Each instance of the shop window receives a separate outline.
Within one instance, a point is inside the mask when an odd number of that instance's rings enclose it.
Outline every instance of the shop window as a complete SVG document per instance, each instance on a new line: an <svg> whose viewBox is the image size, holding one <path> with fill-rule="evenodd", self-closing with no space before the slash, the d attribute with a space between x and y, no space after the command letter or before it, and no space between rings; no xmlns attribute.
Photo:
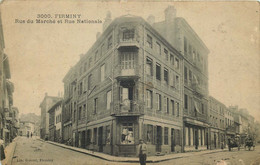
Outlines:
<svg viewBox="0 0 260 165"><path fill-rule="evenodd" d="M147 125L147 139L146 137L147 143L152 143L153 139L153 126L151 125Z"/></svg>
<svg viewBox="0 0 260 165"><path fill-rule="evenodd" d="M94 132L93 143L95 146L97 143L97 128L94 128Z"/></svg>
<svg viewBox="0 0 260 165"><path fill-rule="evenodd" d="M110 125L109 125L107 126L106 127L106 144L110 144L111 142L111 136Z"/></svg>
<svg viewBox="0 0 260 165"><path fill-rule="evenodd" d="M121 144L134 144L134 130L133 123L123 123L122 126L121 133L122 131L121 138Z"/></svg>
<svg viewBox="0 0 260 165"><path fill-rule="evenodd" d="M168 145L168 132L169 128L168 127L164 127L164 144L167 145Z"/></svg>

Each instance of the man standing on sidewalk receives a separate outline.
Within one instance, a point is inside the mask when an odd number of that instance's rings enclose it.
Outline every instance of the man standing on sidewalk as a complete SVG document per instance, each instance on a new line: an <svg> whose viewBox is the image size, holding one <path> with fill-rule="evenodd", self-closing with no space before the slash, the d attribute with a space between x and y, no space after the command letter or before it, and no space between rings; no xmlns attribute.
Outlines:
<svg viewBox="0 0 260 165"><path fill-rule="evenodd" d="M0 141L0 160L6 159L5 158L4 146L4 142L1 138Z"/></svg>
<svg viewBox="0 0 260 165"><path fill-rule="evenodd" d="M146 165L146 161L147 155L146 156L147 152L147 147L143 140L141 138L139 141L138 152L137 152L139 156L140 165Z"/></svg>

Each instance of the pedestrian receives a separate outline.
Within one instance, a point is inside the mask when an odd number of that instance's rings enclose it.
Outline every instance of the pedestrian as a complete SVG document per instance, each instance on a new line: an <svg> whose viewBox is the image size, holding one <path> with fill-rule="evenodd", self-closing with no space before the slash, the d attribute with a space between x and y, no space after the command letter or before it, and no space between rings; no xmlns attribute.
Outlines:
<svg viewBox="0 0 260 165"><path fill-rule="evenodd" d="M4 146L4 142L1 138L0 141L0 160L6 159L5 158Z"/></svg>
<svg viewBox="0 0 260 165"><path fill-rule="evenodd" d="M147 152L147 147L143 140L141 139L140 138L138 148L138 152L137 152L139 157L140 165L146 165L146 161L147 155L146 156Z"/></svg>
<svg viewBox="0 0 260 165"><path fill-rule="evenodd" d="M31 131L31 139L33 135Z"/></svg>

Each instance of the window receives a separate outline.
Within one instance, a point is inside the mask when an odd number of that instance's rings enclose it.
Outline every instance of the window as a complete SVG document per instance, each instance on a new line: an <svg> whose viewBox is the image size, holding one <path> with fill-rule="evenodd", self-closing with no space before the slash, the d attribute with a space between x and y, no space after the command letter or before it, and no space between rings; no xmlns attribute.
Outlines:
<svg viewBox="0 0 260 165"><path fill-rule="evenodd" d="M168 83L168 69L164 68L164 80L167 85Z"/></svg>
<svg viewBox="0 0 260 165"><path fill-rule="evenodd" d="M185 65L184 70L184 78L186 82L188 78L187 77L187 67Z"/></svg>
<svg viewBox="0 0 260 165"><path fill-rule="evenodd" d="M168 132L169 128L168 127L164 127L164 144L167 145L168 145Z"/></svg>
<svg viewBox="0 0 260 165"><path fill-rule="evenodd" d="M171 105L172 115L175 115L175 109L174 100L171 100Z"/></svg>
<svg viewBox="0 0 260 165"><path fill-rule="evenodd" d="M158 111L161 111L161 95L157 93L156 96L156 103L157 107L156 107Z"/></svg>
<svg viewBox="0 0 260 165"><path fill-rule="evenodd" d="M78 115L78 120L82 119L81 118L81 115L82 107L80 105Z"/></svg>
<svg viewBox="0 0 260 165"><path fill-rule="evenodd" d="M86 72L87 68L87 62L85 62L84 65L84 72Z"/></svg>
<svg viewBox="0 0 260 165"><path fill-rule="evenodd" d="M175 66L174 65L174 57L171 53L170 56L170 61L171 65Z"/></svg>
<svg viewBox="0 0 260 165"><path fill-rule="evenodd" d="M152 91L148 90L146 90L146 95L147 99L146 97L146 102L147 108L152 108Z"/></svg>
<svg viewBox="0 0 260 165"><path fill-rule="evenodd" d="M185 93L184 98L184 105L185 109L188 109L188 97Z"/></svg>
<svg viewBox="0 0 260 165"><path fill-rule="evenodd" d="M121 133L122 131L121 138L121 144L134 144L134 134L133 127L133 123L123 123L122 125L122 129Z"/></svg>
<svg viewBox="0 0 260 165"><path fill-rule="evenodd" d="M192 72L193 71L189 70L189 81L192 82Z"/></svg>
<svg viewBox="0 0 260 165"><path fill-rule="evenodd" d="M101 47L101 55L102 57L105 53L105 48L104 43Z"/></svg>
<svg viewBox="0 0 260 165"><path fill-rule="evenodd" d="M180 109L178 101L176 104L177 116L178 118L180 115Z"/></svg>
<svg viewBox="0 0 260 165"><path fill-rule="evenodd" d="M177 58L175 58L175 68L178 69L180 68L179 63L179 59Z"/></svg>
<svg viewBox="0 0 260 165"><path fill-rule="evenodd" d="M185 36L184 38L184 53L186 56L187 52L187 40Z"/></svg>
<svg viewBox="0 0 260 165"><path fill-rule="evenodd" d="M83 107L83 113L82 118L85 118L86 112L86 104L84 104Z"/></svg>
<svg viewBox="0 0 260 165"><path fill-rule="evenodd" d="M156 78L157 80L161 80L161 65L160 64L156 64Z"/></svg>
<svg viewBox="0 0 260 165"><path fill-rule="evenodd" d="M123 33L123 41L133 40L134 38L135 30L133 29L129 30L125 30Z"/></svg>
<svg viewBox="0 0 260 165"><path fill-rule="evenodd" d="M169 114L169 99L166 97L164 97L164 108L166 113Z"/></svg>
<svg viewBox="0 0 260 165"><path fill-rule="evenodd" d="M108 50L112 48L112 37L111 35L108 39Z"/></svg>
<svg viewBox="0 0 260 165"><path fill-rule="evenodd" d="M151 76L152 76L153 72L153 71L152 67L153 69L152 65L153 65L152 59L148 58L146 60L146 73Z"/></svg>
<svg viewBox="0 0 260 165"><path fill-rule="evenodd" d="M104 81L105 77L105 64L104 64L102 65L101 66L101 70L100 68L101 74L100 72L101 80L100 78L101 82Z"/></svg>
<svg viewBox="0 0 260 165"><path fill-rule="evenodd" d="M96 114L97 113L98 105L98 98L95 98L94 101L94 112L92 113Z"/></svg>
<svg viewBox="0 0 260 165"><path fill-rule="evenodd" d="M81 95L83 92L83 84L84 83L80 82L79 89L79 94Z"/></svg>
<svg viewBox="0 0 260 165"><path fill-rule="evenodd" d="M161 46L157 41L156 43L156 50L158 55L161 55Z"/></svg>
<svg viewBox="0 0 260 165"><path fill-rule="evenodd" d="M93 85L92 75L91 73L88 77L88 90L91 90Z"/></svg>
<svg viewBox="0 0 260 165"><path fill-rule="evenodd" d="M152 48L152 37L151 36L147 34L147 43L148 47Z"/></svg>
<svg viewBox="0 0 260 165"><path fill-rule="evenodd" d="M177 74L175 78L176 78L175 84L176 82L175 88L178 89L179 89L179 83L180 85L179 76Z"/></svg>
<svg viewBox="0 0 260 165"><path fill-rule="evenodd" d="M95 53L94 61L96 62L98 59L98 49Z"/></svg>
<svg viewBox="0 0 260 165"><path fill-rule="evenodd" d="M135 53L133 52L122 52L121 57L120 55L121 59L121 69L134 69L135 67L134 63L134 59Z"/></svg>
<svg viewBox="0 0 260 165"><path fill-rule="evenodd" d="M112 99L112 94L111 90L107 92L106 97L106 103L107 107L106 105L108 111L109 108L110 110L110 106Z"/></svg>
<svg viewBox="0 0 260 165"><path fill-rule="evenodd" d="M89 68L91 68L92 64L92 57L90 57L89 60Z"/></svg>
<svg viewBox="0 0 260 165"><path fill-rule="evenodd" d="M146 139L147 143L152 143L153 137L153 126L151 125L147 125L147 138Z"/></svg>
<svg viewBox="0 0 260 165"><path fill-rule="evenodd" d="M168 61L168 51L165 49L164 48L165 60Z"/></svg>

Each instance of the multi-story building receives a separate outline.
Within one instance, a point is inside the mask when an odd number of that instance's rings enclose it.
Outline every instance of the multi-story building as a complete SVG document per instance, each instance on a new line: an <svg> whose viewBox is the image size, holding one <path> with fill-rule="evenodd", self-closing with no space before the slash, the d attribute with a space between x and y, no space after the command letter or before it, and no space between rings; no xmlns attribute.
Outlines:
<svg viewBox="0 0 260 165"><path fill-rule="evenodd" d="M209 139L208 124L207 120L208 102L208 55L209 51L203 42L192 28L186 21L185 19L180 17L176 17L176 11L173 6L169 6L165 11L165 20L161 22L155 23L154 22L153 27L160 32L163 36L168 41L180 52L183 57L183 62L184 64L181 69L183 74L184 82L184 91L182 94L182 98L184 105L183 119L184 139L184 151L197 150L203 150L209 147L208 137Z"/></svg>
<svg viewBox="0 0 260 165"><path fill-rule="evenodd" d="M40 133L40 137L43 139L48 139L49 131L49 115L48 110L56 103L62 99L61 97L48 96L47 92L46 94L45 92L45 96L43 100L40 105L41 111L41 116Z"/></svg>
<svg viewBox="0 0 260 165"><path fill-rule="evenodd" d="M226 106L222 103L211 96L209 96L209 102L208 109L209 107L208 115L208 119L210 127L209 129L210 149L223 148L224 148L226 142L225 137L225 122L224 124L225 119L224 115L226 110Z"/></svg>
<svg viewBox="0 0 260 165"><path fill-rule="evenodd" d="M72 142L72 111L75 107L76 109L76 100L77 102L76 95L76 85L77 71L76 73L74 68L73 66L66 75L63 80L64 84L64 98L62 112L62 137L63 142L69 144L67 143L71 140Z"/></svg>
<svg viewBox="0 0 260 165"><path fill-rule="evenodd" d="M64 79L66 112L72 110L72 120L73 144L76 146L115 155L135 155L139 139L144 139L147 143L148 151L148 155L153 155L158 152L163 153L182 152L182 132L183 128L182 117L182 96L183 98L182 78L183 58L181 54L167 41L148 23L142 18L129 15L120 17L111 22L110 14L108 14L104 26L104 30L101 36L99 34L97 40L87 53L81 56L80 60L69 72Z"/></svg>
<svg viewBox="0 0 260 165"><path fill-rule="evenodd" d="M224 115L225 119L225 123L226 137L226 141L228 138L232 138L235 137L236 133L236 128L234 122L235 124L234 119L234 113L232 109L228 108L227 108Z"/></svg>
<svg viewBox="0 0 260 165"><path fill-rule="evenodd" d="M22 136L27 136L27 137L35 134L35 124L34 122L26 121L20 121L19 131L19 135Z"/></svg>
<svg viewBox="0 0 260 165"><path fill-rule="evenodd" d="M62 100L61 100L56 103L48 110L49 116L49 140L56 142L61 142L62 136L62 130L61 126L62 116L61 114L62 110Z"/></svg>

